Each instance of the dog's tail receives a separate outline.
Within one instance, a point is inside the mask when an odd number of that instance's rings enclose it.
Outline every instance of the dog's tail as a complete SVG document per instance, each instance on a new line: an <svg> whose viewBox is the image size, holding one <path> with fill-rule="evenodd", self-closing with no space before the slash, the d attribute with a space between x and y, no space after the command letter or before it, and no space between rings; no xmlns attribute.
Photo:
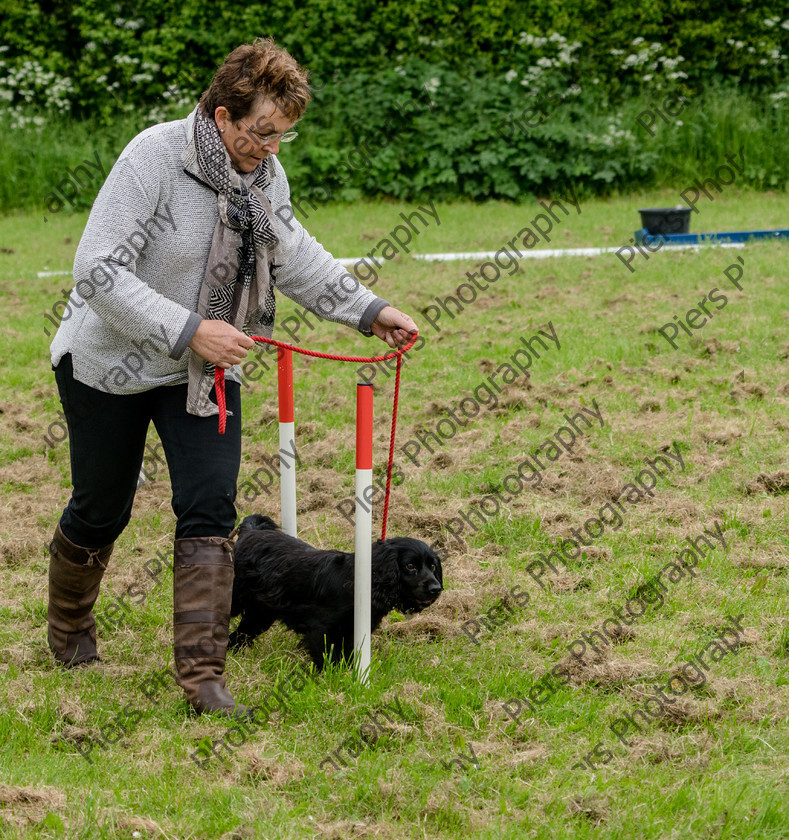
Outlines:
<svg viewBox="0 0 789 840"><path fill-rule="evenodd" d="M259 514L253 514L244 518L238 527L239 535L245 531L279 530L279 527L274 520L267 516Z"/></svg>

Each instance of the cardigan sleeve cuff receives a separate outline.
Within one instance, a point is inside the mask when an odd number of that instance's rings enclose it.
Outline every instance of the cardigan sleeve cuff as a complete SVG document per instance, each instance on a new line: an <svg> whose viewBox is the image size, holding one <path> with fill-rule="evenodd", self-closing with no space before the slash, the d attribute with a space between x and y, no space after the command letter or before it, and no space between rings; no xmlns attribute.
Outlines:
<svg viewBox="0 0 789 840"><path fill-rule="evenodd" d="M195 312L190 313L187 321L170 354L170 357L176 360L180 359L194 336L203 319Z"/></svg>
<svg viewBox="0 0 789 840"><path fill-rule="evenodd" d="M371 326L382 309L390 305L386 300L376 297L368 306L362 316L359 323L358 330L364 335L368 337L372 336Z"/></svg>

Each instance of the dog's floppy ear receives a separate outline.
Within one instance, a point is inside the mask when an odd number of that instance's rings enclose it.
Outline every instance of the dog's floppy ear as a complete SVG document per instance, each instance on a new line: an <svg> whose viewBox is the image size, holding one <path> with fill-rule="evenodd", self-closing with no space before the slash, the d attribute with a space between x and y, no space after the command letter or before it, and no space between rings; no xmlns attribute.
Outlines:
<svg viewBox="0 0 789 840"><path fill-rule="evenodd" d="M279 530L279 526L270 517L259 514L252 514L245 517L238 527L239 532L246 531L269 530Z"/></svg>
<svg viewBox="0 0 789 840"><path fill-rule="evenodd" d="M373 577L372 594L372 605L375 610L388 612L396 601L399 593L400 567L397 558L397 551L380 538L372 547L372 573Z"/></svg>

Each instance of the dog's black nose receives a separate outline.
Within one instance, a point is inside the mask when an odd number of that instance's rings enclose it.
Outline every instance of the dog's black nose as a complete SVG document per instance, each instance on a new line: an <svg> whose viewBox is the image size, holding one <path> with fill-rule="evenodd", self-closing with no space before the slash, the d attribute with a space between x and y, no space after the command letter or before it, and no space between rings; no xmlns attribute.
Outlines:
<svg viewBox="0 0 789 840"><path fill-rule="evenodd" d="M428 591L431 596L436 596L442 591L442 587L439 583L429 584Z"/></svg>

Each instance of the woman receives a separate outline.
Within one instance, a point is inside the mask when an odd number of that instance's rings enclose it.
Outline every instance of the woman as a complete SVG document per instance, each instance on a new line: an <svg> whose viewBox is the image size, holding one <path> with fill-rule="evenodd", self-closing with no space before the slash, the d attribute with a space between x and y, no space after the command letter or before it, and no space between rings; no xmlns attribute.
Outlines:
<svg viewBox="0 0 789 840"><path fill-rule="evenodd" d="M71 317L62 323L51 345L52 364L69 429L73 491L50 546L48 641L57 661L66 667L98 660L92 608L115 541L129 521L149 424L152 420L162 440L172 483L172 506L177 519L174 547L174 651L178 682L194 710L247 715L225 688L224 673L233 573L231 532L236 522L235 498L242 437L238 365L254 345L249 334L271 335L275 316L274 286L309 310L384 340L391 347L402 346L417 327L412 320L362 286L295 221L282 224L274 210L290 206L289 182L275 156L281 142L291 140L310 99L306 72L269 38L235 49L218 70L196 109L185 119L153 126L133 139L113 167L94 204L75 257ZM212 388L215 364L227 371L228 430L220 437Z"/></svg>

